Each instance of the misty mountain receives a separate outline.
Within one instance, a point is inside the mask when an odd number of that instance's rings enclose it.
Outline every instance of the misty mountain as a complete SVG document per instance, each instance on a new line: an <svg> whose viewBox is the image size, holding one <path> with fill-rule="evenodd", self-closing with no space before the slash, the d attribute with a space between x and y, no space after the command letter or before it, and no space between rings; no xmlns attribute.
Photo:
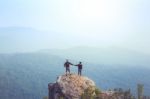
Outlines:
<svg viewBox="0 0 150 99"><path fill-rule="evenodd" d="M63 74L65 70L63 64L65 60L65 58L61 58L58 56L53 55L46 53L19 53L17 54L0 54L0 98L3 99L42 99L43 96L47 96L48 93L47 84L54 81L57 77L59 75ZM150 69L145 67L139 67L125 66L117 65L119 66L113 65L93 64L85 62L83 62L84 69L83 70L83 75L85 75L89 77L95 81L97 86L101 89L105 90L108 89L118 88L122 88L126 89L131 88L131 90L135 95L136 91L136 87L137 83L141 83L144 84L145 94L149 96L150 90L150 77L147 75L150 75ZM72 72L77 72L77 68L73 66L71 69ZM75 60L69 60L75 64L79 63Z"/></svg>
<svg viewBox="0 0 150 99"><path fill-rule="evenodd" d="M72 59L80 61L84 61L89 63L100 64L113 65L117 65L134 66L148 66L149 68L150 62L150 55L134 51L135 50L124 49L126 48L113 47L105 48L83 47L74 47L76 48L64 49L53 49L41 50L41 52L47 53L51 53L49 54L60 56L67 59Z"/></svg>
<svg viewBox="0 0 150 99"><path fill-rule="evenodd" d="M42 48L42 49L54 47L54 48L59 46L60 47L61 47L60 42L62 43L66 43L65 39L61 38L63 37L62 35L64 34L51 31L42 31L31 28L21 27L7 27L3 28L0 28L0 53L5 53L26 52L32 52L38 50Z"/></svg>

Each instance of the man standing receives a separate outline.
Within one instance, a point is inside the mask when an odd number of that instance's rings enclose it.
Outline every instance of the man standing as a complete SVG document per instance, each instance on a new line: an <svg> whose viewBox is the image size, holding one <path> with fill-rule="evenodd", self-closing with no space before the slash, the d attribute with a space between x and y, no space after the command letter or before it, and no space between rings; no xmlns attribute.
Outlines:
<svg viewBox="0 0 150 99"><path fill-rule="evenodd" d="M66 75L67 77L67 73L68 71L70 75L70 65L74 65L67 60L66 61L64 64L64 67L66 67Z"/></svg>
<svg viewBox="0 0 150 99"><path fill-rule="evenodd" d="M82 64L83 63L79 62L80 63L74 66L78 66L78 75L80 75L81 77L82 71Z"/></svg>

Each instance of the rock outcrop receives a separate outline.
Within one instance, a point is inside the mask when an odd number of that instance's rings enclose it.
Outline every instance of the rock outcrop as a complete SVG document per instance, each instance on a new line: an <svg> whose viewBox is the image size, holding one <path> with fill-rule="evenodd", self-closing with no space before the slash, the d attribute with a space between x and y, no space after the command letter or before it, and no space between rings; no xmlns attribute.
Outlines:
<svg viewBox="0 0 150 99"><path fill-rule="evenodd" d="M49 99L60 99L62 97L68 99L78 99L80 98L83 93L84 95L85 90L90 89L90 93L93 95L95 95L95 85L94 81L93 81L87 77L83 76L79 76L75 74L70 74L72 75L62 75L57 78L56 83L50 83L49 86Z"/></svg>

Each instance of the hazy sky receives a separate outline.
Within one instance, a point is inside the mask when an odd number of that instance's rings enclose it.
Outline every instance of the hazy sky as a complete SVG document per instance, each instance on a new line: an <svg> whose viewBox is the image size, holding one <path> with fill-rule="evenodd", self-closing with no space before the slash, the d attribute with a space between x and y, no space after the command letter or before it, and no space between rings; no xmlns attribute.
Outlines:
<svg viewBox="0 0 150 99"><path fill-rule="evenodd" d="M43 40L45 37L49 37L53 38L53 33L58 33L61 37L59 40L58 38L53 41L57 45L59 45L54 47L58 47L87 46L97 46L101 47L108 46L116 46L123 47L131 49L135 49L143 52L150 53L150 0L0 0L0 27L27 27L42 31L50 31L45 34L48 36L43 36ZM36 49L52 48L52 46L44 45ZM52 40L46 40L48 44ZM0 42L3 42L1 38L0 35ZM32 36L34 40L34 35L31 35Z"/></svg>

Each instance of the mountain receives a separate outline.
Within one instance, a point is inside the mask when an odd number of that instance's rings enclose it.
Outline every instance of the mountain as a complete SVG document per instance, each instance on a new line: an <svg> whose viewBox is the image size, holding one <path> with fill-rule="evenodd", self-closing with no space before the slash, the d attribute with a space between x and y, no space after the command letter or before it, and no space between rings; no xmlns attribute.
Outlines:
<svg viewBox="0 0 150 99"><path fill-rule="evenodd" d="M63 42L63 40L61 37L63 37L61 33L57 33L52 31L42 31L31 28L23 27L8 27L2 28L1 26L0 31L0 53L8 53L25 52L33 52L42 48L42 49L44 48L48 48L55 47L53 48L60 46L60 40L59 42L58 39L61 40L62 40L61 42Z"/></svg>
<svg viewBox="0 0 150 99"><path fill-rule="evenodd" d="M34 53L27 53L5 54L0 54L0 99L43 99L41 98L48 95L48 88L47 84L50 82L54 82L57 77L65 72L64 66L63 65L66 57L64 58L58 56L43 52L38 52ZM116 65L92 64L87 62L83 62L83 75L93 79L98 87L103 90L111 89L116 88L121 88L126 89L131 88L132 93L136 94L136 87L138 83L144 84L144 91L145 95L149 95L150 91L150 83L149 85L150 79L150 72L150 68L145 66L145 67L140 66L134 67L136 66ZM75 67L71 67L71 72L73 73L77 73L77 68ZM78 60L69 60L75 64L78 63Z"/></svg>
<svg viewBox="0 0 150 99"><path fill-rule="evenodd" d="M1 54L0 57L0 99L42 99L43 96L47 96L47 85L49 81L54 81L57 76L57 75L62 73L63 67L61 66L63 61L61 58L55 56L49 55L30 53L22 54Z"/></svg>
<svg viewBox="0 0 150 99"><path fill-rule="evenodd" d="M134 51L135 50L124 49L126 48L112 47L107 48L91 47L74 47L76 48L64 49L53 49L41 50L41 52L50 53L50 54L59 56L67 59L72 59L80 61L82 61L90 63L98 64L113 65L117 65L134 66L144 66L149 67L150 63L150 55Z"/></svg>

